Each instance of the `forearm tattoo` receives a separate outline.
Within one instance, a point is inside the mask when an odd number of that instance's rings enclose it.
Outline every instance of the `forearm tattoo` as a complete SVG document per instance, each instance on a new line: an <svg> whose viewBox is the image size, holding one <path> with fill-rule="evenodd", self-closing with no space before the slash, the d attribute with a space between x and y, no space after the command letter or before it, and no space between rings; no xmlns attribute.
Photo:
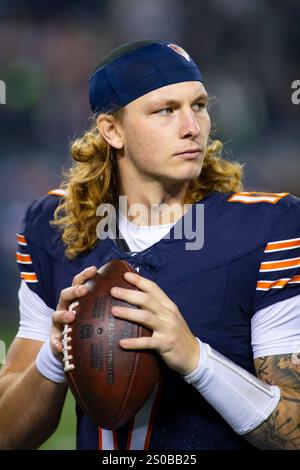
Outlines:
<svg viewBox="0 0 300 470"><path fill-rule="evenodd" d="M258 427L244 436L244 438L256 447L262 449L271 449L300 450L300 352L291 354L268 356L255 359L255 364L257 376L263 381L271 385L276 385L280 387L281 391L281 398L276 408L269 418Z"/></svg>

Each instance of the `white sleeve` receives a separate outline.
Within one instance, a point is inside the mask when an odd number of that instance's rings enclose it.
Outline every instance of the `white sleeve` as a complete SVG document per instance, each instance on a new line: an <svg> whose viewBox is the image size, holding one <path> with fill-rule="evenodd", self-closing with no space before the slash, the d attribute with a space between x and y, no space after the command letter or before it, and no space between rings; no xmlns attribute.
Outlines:
<svg viewBox="0 0 300 470"><path fill-rule="evenodd" d="M286 354L297 352L300 350L300 294L257 311L254 315L251 321L252 346L254 358L271 355Z"/></svg>
<svg viewBox="0 0 300 470"><path fill-rule="evenodd" d="M52 315L54 310L50 309L39 296L28 287L25 281L22 281L18 294L19 300L20 322L18 332L16 336L20 338L27 338L42 341L46 341L50 334L52 322Z"/></svg>

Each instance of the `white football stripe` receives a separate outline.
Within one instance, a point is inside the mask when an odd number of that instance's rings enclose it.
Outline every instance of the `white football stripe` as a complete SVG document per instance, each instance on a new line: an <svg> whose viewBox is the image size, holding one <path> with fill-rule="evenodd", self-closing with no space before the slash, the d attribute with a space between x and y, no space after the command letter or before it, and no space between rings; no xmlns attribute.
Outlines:
<svg viewBox="0 0 300 470"><path fill-rule="evenodd" d="M133 431L132 429L131 439L129 447L130 450L141 450L145 449L146 444L146 440L149 428L151 425L151 417L154 405L155 404L158 391L158 384L147 401L144 405L138 412L135 417L134 422Z"/></svg>
<svg viewBox="0 0 300 470"><path fill-rule="evenodd" d="M99 450L115 450L114 444L113 431L101 428L98 428L98 432L101 433L102 449Z"/></svg>

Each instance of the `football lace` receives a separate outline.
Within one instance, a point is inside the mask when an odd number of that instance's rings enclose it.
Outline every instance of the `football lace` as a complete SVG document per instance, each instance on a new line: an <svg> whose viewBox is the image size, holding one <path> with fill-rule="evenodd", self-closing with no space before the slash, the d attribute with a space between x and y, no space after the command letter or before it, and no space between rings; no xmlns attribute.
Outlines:
<svg viewBox="0 0 300 470"><path fill-rule="evenodd" d="M75 369L75 365L70 362L73 358L73 356L69 354L69 351L73 349L72 348L68 343L71 341L71 337L67 335L69 334L68 333L72 332L72 328L67 324L65 324L63 329L62 336L63 334L62 345L63 358L64 366L64 370L65 372L69 372Z"/></svg>

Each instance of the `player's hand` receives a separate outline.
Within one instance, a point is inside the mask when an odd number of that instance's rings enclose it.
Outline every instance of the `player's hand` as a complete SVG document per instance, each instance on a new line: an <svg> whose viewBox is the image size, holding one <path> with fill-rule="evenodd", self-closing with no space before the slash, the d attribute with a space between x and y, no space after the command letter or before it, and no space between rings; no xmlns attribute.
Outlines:
<svg viewBox="0 0 300 470"><path fill-rule="evenodd" d="M96 266L92 266L87 268L75 276L72 283L72 286L62 290L60 296L56 311L53 314L52 319L51 342L51 347L53 354L61 359L62 347L62 330L64 325L72 323L75 319L75 313L72 309L72 302L76 299L82 297L88 293L87 287L83 285L89 278L96 274L97 270Z"/></svg>
<svg viewBox="0 0 300 470"><path fill-rule="evenodd" d="M116 306L112 306L112 314L116 317L131 321L153 330L152 337L131 338L120 341L120 346L127 350L132 349L152 349L158 352L168 367L184 375L188 374L196 368L199 357L199 346L198 342L188 326L175 303L171 300L157 284L137 274L127 272L124 276L125 280L137 287L139 291L130 289L118 288L111 288L111 294L115 297L139 307L139 309Z"/></svg>

